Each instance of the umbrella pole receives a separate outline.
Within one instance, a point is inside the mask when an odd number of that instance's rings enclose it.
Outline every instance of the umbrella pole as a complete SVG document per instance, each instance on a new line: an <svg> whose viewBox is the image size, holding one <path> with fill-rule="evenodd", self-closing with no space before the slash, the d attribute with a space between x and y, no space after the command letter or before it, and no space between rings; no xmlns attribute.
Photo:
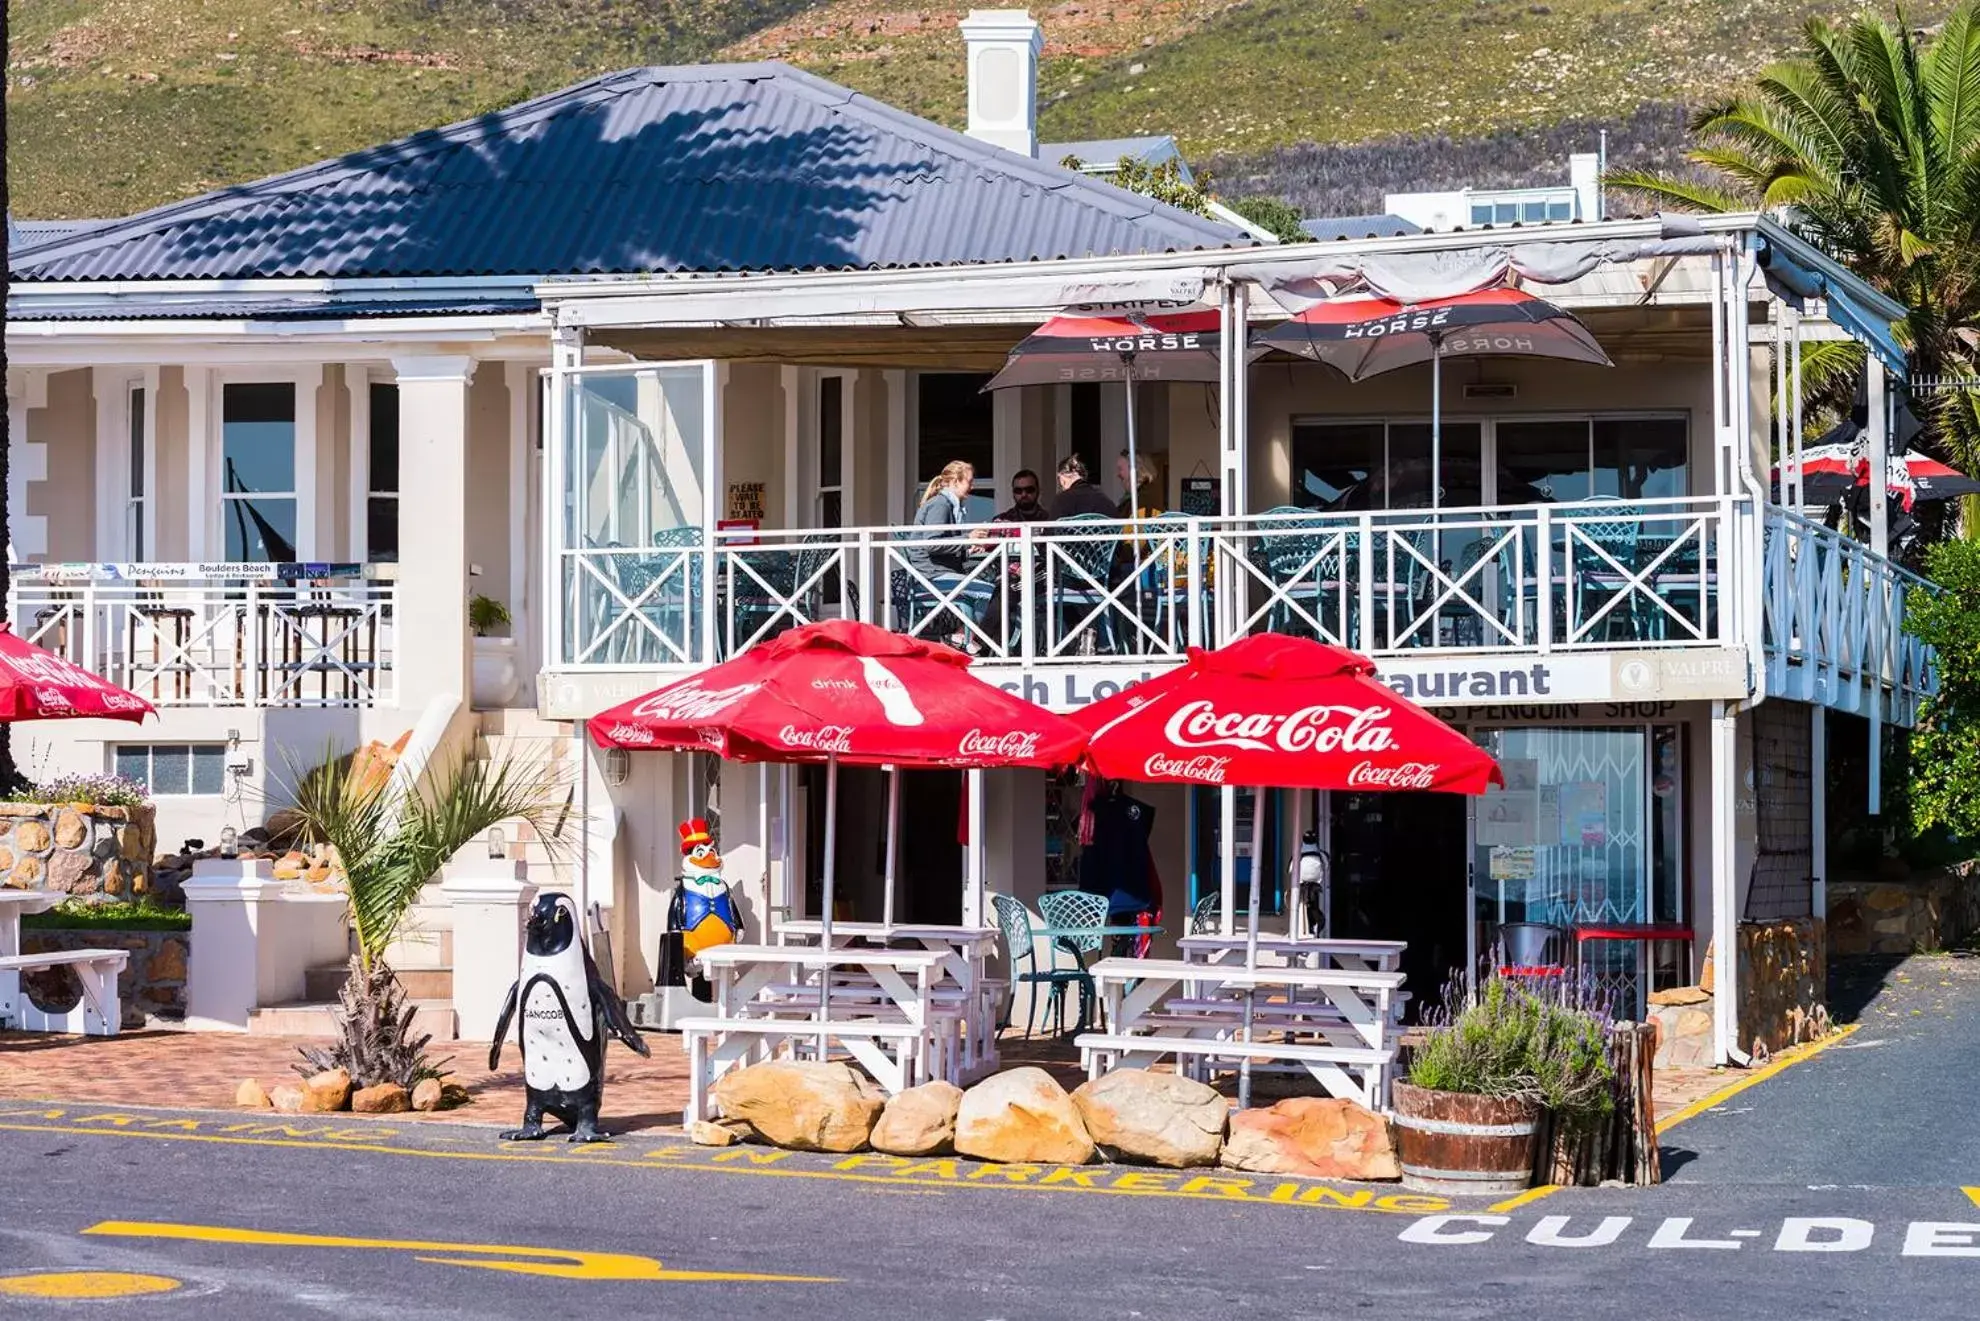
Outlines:
<svg viewBox="0 0 1980 1321"><path fill-rule="evenodd" d="M887 814L883 910L884 909L883 925L891 930L895 920L896 875L901 797L901 769L897 766L890 771Z"/></svg>
<svg viewBox="0 0 1980 1321"><path fill-rule="evenodd" d="M1433 510L1439 509L1441 501L1441 335L1433 334L1431 338L1433 372L1431 450L1432 467L1431 478L1431 506Z"/></svg>
<svg viewBox="0 0 1980 1321"><path fill-rule="evenodd" d="M839 766L836 755L828 756L825 799L824 860L821 923L821 948L829 954L831 949L835 882ZM820 1029L818 1039L819 1061L823 1062L827 1059L829 1035L824 1026L829 1019L830 966L821 964L819 1012Z"/></svg>
<svg viewBox="0 0 1980 1321"><path fill-rule="evenodd" d="M1262 891L1261 877L1264 864L1262 853L1267 788L1260 786L1254 789L1246 953L1246 967L1249 972L1258 967L1258 931ZM1238 1106L1242 1109L1250 1106L1252 1060L1247 1053L1241 1061ZM1253 1040L1255 985L1246 988L1242 1039L1248 1047Z"/></svg>

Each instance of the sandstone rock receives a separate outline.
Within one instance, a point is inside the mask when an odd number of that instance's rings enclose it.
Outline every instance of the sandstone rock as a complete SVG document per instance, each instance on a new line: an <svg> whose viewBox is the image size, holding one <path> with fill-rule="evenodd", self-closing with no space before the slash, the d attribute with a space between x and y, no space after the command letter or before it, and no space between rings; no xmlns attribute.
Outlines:
<svg viewBox="0 0 1980 1321"><path fill-rule="evenodd" d="M70 851L55 851L46 861L47 886L73 894L84 894L107 890L95 859L88 852Z"/></svg>
<svg viewBox="0 0 1980 1321"><path fill-rule="evenodd" d="M1049 1074L1037 1067L1023 1067L991 1076L967 1090L960 1102L954 1147L960 1154L999 1163L1083 1164L1093 1159L1094 1145L1071 1098Z"/></svg>
<svg viewBox="0 0 1980 1321"><path fill-rule="evenodd" d="M297 809L284 807L272 812L263 827L256 827L242 833L239 840L243 847L251 845L258 848L266 846L282 849L290 847L301 839L304 826L304 817Z"/></svg>
<svg viewBox="0 0 1980 1321"><path fill-rule="evenodd" d="M57 812L53 834L56 845L63 849L76 849L84 843L88 836L88 825L82 814L72 808L64 808Z"/></svg>
<svg viewBox="0 0 1980 1321"><path fill-rule="evenodd" d="M301 1086L281 1085L274 1088L269 1094L272 1108L279 1113L290 1114L305 1113L306 1094Z"/></svg>
<svg viewBox="0 0 1980 1321"><path fill-rule="evenodd" d="M148 859L151 843L145 831L140 826L126 825L116 828L113 837L119 856L129 861L142 863Z"/></svg>
<svg viewBox="0 0 1980 1321"><path fill-rule="evenodd" d="M474 1098L466 1087L448 1079L442 1079L441 1084L440 1109L450 1109L471 1104Z"/></svg>
<svg viewBox="0 0 1980 1321"><path fill-rule="evenodd" d="M764 1140L776 1146L806 1151L853 1152L867 1145L873 1127L885 1107L885 1096L863 1075L841 1063L773 1061L730 1071L715 1083L713 1095L724 1116L746 1120Z"/></svg>
<svg viewBox="0 0 1980 1321"><path fill-rule="evenodd" d="M736 1144L740 1139L736 1132L720 1124L698 1119L693 1121L687 1126L686 1131L690 1141L698 1145L717 1147L724 1147Z"/></svg>
<svg viewBox="0 0 1980 1321"><path fill-rule="evenodd" d="M1700 989L1708 993L1713 992L1715 984L1715 941L1708 944L1701 971L1701 975L1698 984Z"/></svg>
<svg viewBox="0 0 1980 1321"><path fill-rule="evenodd" d="M1905 907L1910 901L1910 894L1905 890L1895 886L1881 885L1871 888L1864 897L1864 905L1873 910L1887 911Z"/></svg>
<svg viewBox="0 0 1980 1321"><path fill-rule="evenodd" d="M273 868L274 879L287 880L302 879L307 865L307 859L299 852L291 851L276 861Z"/></svg>
<svg viewBox="0 0 1980 1321"><path fill-rule="evenodd" d="M340 1068L317 1073L304 1081L305 1113L326 1113L344 1110L351 1100L352 1080L348 1072Z"/></svg>
<svg viewBox="0 0 1980 1321"><path fill-rule="evenodd" d="M30 856L18 858L10 874L10 884L24 888L37 888L43 875L43 864L39 859Z"/></svg>
<svg viewBox="0 0 1980 1321"><path fill-rule="evenodd" d="M243 1108L257 1109L269 1109L272 1103L268 1094L256 1079L249 1078L242 1081L236 1089L235 1104Z"/></svg>
<svg viewBox="0 0 1980 1321"><path fill-rule="evenodd" d="M404 1113L411 1107L406 1089L395 1083L384 1083L375 1086L358 1090L351 1095L350 1106L353 1113L386 1114Z"/></svg>
<svg viewBox="0 0 1980 1321"><path fill-rule="evenodd" d="M1711 993L1698 986L1670 988L1653 992L1648 997L1648 1002L1653 1005L1681 1006L1703 1003L1712 999Z"/></svg>
<svg viewBox="0 0 1980 1321"><path fill-rule="evenodd" d="M4 872L12 868L15 863L15 856L11 848L0 846L0 872Z"/></svg>
<svg viewBox="0 0 1980 1321"><path fill-rule="evenodd" d="M175 981L184 980L187 974L185 943L177 938L169 938L162 941L151 960L149 975L152 981Z"/></svg>
<svg viewBox="0 0 1980 1321"><path fill-rule="evenodd" d="M1230 1131L1219 1162L1227 1168L1258 1172L1359 1180L1396 1180L1401 1174L1387 1120L1350 1101L1332 1098L1296 1097L1280 1101L1270 1108L1235 1111L1230 1118Z"/></svg>
<svg viewBox="0 0 1980 1321"><path fill-rule="evenodd" d="M908 1089L888 1100L879 1120L872 1129L869 1141L875 1150L893 1155L914 1156L945 1154L953 1150L956 1120L963 1092L951 1083L937 1080Z"/></svg>
<svg viewBox="0 0 1980 1321"><path fill-rule="evenodd" d="M438 1079L429 1078L421 1081L415 1086L411 1094L411 1104L414 1110L424 1112L432 1112L441 1108L442 1094L442 1086Z"/></svg>
<svg viewBox="0 0 1980 1321"><path fill-rule="evenodd" d="M52 841L48 827L42 821L30 819L20 822L16 828L13 836L15 847L20 850L31 853L40 853L46 851L51 845Z"/></svg>
<svg viewBox="0 0 1980 1321"><path fill-rule="evenodd" d="M1171 1073L1154 1073L1138 1069L1118 1069L1080 1086L1071 1096L1090 1138L1107 1158L1177 1168L1217 1164L1230 1105L1224 1097L1205 1084Z"/></svg>

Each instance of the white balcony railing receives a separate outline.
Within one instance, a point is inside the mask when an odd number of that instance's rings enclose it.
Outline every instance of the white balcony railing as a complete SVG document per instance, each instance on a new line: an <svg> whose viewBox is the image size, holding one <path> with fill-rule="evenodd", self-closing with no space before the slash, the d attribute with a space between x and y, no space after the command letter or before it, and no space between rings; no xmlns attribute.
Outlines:
<svg viewBox="0 0 1980 1321"><path fill-rule="evenodd" d="M1937 688L1934 652L1903 627L1911 592L1940 590L1933 584L1872 553L1865 544L1782 508L1768 507L1765 526L1763 621L1769 693L1868 715L1876 702L1879 717L1907 727L1915 722L1919 704Z"/></svg>
<svg viewBox="0 0 1980 1321"><path fill-rule="evenodd" d="M692 528L662 534L667 544L562 551L562 635L553 651L563 666L631 669L708 663L802 622L850 616L910 634L963 644L989 660L1034 663L1098 656L1155 661L1180 660L1189 645L1214 645L1267 629L1310 636L1377 656L1484 650L1534 652L1735 645L1740 611L1721 601L1721 584L1740 582L1735 520L1750 516L1750 504L1728 497L1344 514L1289 510L1242 518L1101 519L982 527L973 538L902 528L718 533L711 541Z"/></svg>
<svg viewBox="0 0 1980 1321"><path fill-rule="evenodd" d="M129 580L107 581L24 578L16 574L8 609L16 634L164 707L362 707L388 705L394 700L394 589L391 583L358 580L289 582L270 579L146 581L141 566L130 566Z"/></svg>

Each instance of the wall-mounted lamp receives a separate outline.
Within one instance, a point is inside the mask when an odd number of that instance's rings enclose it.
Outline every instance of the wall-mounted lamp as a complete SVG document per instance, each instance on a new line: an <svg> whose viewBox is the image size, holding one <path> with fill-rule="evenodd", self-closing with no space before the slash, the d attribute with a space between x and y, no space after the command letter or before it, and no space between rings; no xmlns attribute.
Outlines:
<svg viewBox="0 0 1980 1321"><path fill-rule="evenodd" d="M237 854L238 835L235 828L230 826L223 826L219 833L219 840L218 844L220 856L224 858L234 858Z"/></svg>
<svg viewBox="0 0 1980 1321"><path fill-rule="evenodd" d="M488 859L502 861L508 859L506 833L497 825L489 829L486 839Z"/></svg>
<svg viewBox="0 0 1980 1321"><path fill-rule="evenodd" d="M614 788L624 785L629 778L631 767L631 759L629 751L623 748L614 747L606 750L603 762L603 775L607 785Z"/></svg>

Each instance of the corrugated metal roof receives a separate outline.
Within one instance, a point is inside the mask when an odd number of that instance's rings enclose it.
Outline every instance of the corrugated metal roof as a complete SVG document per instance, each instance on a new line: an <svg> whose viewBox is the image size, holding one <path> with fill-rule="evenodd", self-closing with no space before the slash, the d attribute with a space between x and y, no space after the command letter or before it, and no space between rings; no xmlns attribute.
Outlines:
<svg viewBox="0 0 1980 1321"><path fill-rule="evenodd" d="M1325 241L1348 239L1396 237L1421 233L1421 227L1406 219L1392 214L1375 214L1345 217L1303 219L1300 226L1310 238Z"/></svg>
<svg viewBox="0 0 1980 1321"><path fill-rule="evenodd" d="M188 278L383 277L704 272L854 268L1044 259L1228 246L1248 240L1226 226L958 134L782 64L634 69L602 77L496 113L324 163L145 212L99 229L9 254L14 279L46 281Z"/></svg>
<svg viewBox="0 0 1980 1321"><path fill-rule="evenodd" d="M455 296L390 300L364 297L286 298L267 300L164 300L144 297L90 303L85 306L39 306L32 302L10 299L6 317L15 322L112 322L156 320L286 321L444 315L512 315L540 311L540 302L529 292L509 297L469 291Z"/></svg>
<svg viewBox="0 0 1980 1321"><path fill-rule="evenodd" d="M9 214L7 218L7 239L10 249L36 246L56 240L90 232L118 222L114 219L52 219L48 220L18 219Z"/></svg>

